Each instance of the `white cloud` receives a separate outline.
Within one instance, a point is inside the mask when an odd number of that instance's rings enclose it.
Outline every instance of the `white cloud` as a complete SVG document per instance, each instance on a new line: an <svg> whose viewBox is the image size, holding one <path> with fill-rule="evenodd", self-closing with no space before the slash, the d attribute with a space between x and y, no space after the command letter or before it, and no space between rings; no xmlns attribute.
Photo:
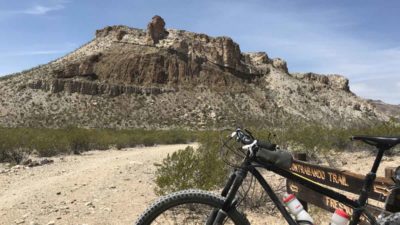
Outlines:
<svg viewBox="0 0 400 225"><path fill-rule="evenodd" d="M39 4L27 7L24 9L17 9L1 10L0 13L0 19L6 19L7 17L24 14L29 15L45 15L51 12L56 11L63 10L66 6L66 4L70 1L64 0L47 0Z"/></svg>
<svg viewBox="0 0 400 225"><path fill-rule="evenodd" d="M50 6L36 5L32 7L25 10L22 10L21 13L35 15L43 15L48 13L48 12L60 10L65 8L65 6L60 4L56 4L58 5Z"/></svg>

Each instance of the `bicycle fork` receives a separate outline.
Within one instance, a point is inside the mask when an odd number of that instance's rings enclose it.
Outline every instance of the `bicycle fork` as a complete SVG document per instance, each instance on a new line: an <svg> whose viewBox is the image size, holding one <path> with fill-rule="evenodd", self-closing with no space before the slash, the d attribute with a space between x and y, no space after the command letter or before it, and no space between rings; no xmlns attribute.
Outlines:
<svg viewBox="0 0 400 225"><path fill-rule="evenodd" d="M229 177L228 181L225 186L221 193L222 196L227 198L226 199L221 209L214 209L208 219L206 223L206 225L222 225L227 215L227 212L234 207L235 207L236 203L235 197L237 192L248 172L245 170L241 168L238 169L235 169L235 170Z"/></svg>

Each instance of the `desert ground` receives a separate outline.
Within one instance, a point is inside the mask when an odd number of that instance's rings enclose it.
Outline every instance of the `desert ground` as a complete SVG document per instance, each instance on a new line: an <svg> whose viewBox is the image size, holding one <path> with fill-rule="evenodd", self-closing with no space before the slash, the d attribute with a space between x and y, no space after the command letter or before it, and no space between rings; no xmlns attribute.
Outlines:
<svg viewBox="0 0 400 225"><path fill-rule="evenodd" d="M7 169L5 164L0 165L0 225L23 224L39 225L60 224L88 225L123 224L132 224L141 212L153 201L158 197L154 192L154 173L156 169L153 163L160 163L166 155L184 147L188 145L162 145L164 146L128 148L121 150L93 151L86 152L80 155L73 155L52 157L53 163L31 168L20 166ZM374 155L363 151L351 153L340 153L335 156L331 156L337 166L342 167L358 173L366 172L372 163ZM282 220L273 216L265 214L254 215L250 213L250 221L255 224L285 224ZM378 174L383 177L384 167L400 165L400 155L389 158L385 158ZM192 146L198 146L195 142Z"/></svg>

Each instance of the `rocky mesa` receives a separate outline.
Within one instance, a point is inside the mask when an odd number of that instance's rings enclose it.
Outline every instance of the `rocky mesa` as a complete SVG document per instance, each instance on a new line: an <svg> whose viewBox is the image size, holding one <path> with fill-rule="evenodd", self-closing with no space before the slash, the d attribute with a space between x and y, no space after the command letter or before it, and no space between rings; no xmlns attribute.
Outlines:
<svg viewBox="0 0 400 225"><path fill-rule="evenodd" d="M0 126L12 127L19 126L50 127L76 126L83 127L132 128L209 128L228 127L237 124L254 124L270 126L278 126L292 120L297 120L321 123L327 126L339 126L348 127L357 124L372 123L388 119L388 115L380 111L370 102L358 97L350 91L348 79L339 75L321 75L313 73L290 73L286 62L280 58L272 59L264 52L245 53L241 51L239 45L228 37L211 37L207 35L180 30L165 28L165 21L159 16L154 16L145 29L138 29L125 26L109 26L96 31L94 39L72 52L47 64L25 71L0 78Z"/></svg>

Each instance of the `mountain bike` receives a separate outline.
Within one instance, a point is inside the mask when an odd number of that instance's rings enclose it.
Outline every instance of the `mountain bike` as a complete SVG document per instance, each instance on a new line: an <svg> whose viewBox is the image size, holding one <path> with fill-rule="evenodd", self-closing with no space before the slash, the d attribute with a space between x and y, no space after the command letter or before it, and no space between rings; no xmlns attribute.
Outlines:
<svg viewBox="0 0 400 225"><path fill-rule="evenodd" d="M305 224L294 219L286 208L284 204L261 174L259 169L263 168L302 185L314 191L322 194L336 200L353 209L353 213L351 217L350 225L355 225L359 223L361 216L365 217L370 224L375 225L389 225L400 224L400 213L394 213L382 219L375 218L366 208L368 199L368 195L372 188L376 177L376 173L385 152L400 143L400 137L388 137L354 136L350 139L362 141L377 148L377 154L371 170L366 176L358 198L357 200L353 200L342 194L313 182L289 170L293 160L291 155L288 151L280 150L277 145L255 139L249 130L236 129L223 144L224 145L229 141L233 141L240 144L241 148L235 149L235 154L242 157L241 161L231 174L228 179L222 191L220 196L205 191L192 189L176 192L160 198L147 209L136 221L136 225L165 224L199 224L214 225L225 224L246 225L250 224L247 218L237 208L238 202L237 193L244 180L249 174L253 175L289 225ZM396 185L391 191L400 191L400 166L395 173L394 180Z"/></svg>

